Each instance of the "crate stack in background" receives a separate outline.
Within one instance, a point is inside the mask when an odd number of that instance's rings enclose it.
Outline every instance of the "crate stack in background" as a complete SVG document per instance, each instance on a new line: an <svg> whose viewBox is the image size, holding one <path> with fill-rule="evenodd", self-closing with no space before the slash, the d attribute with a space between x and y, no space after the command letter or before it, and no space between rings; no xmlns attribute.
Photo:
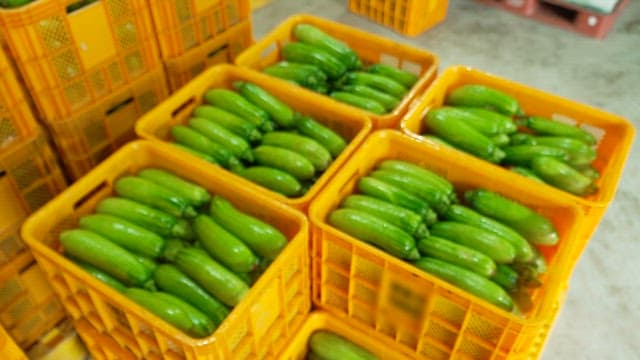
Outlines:
<svg viewBox="0 0 640 360"><path fill-rule="evenodd" d="M231 63L239 53L252 44L253 40L252 29L250 17L251 5L249 0L157 0L148 2L153 18L154 26L171 91L175 91L187 83L193 78L210 66L221 63Z"/></svg>
<svg viewBox="0 0 640 360"><path fill-rule="evenodd" d="M120 146L134 138L133 125L137 117L159 103L168 93L156 41L150 12L145 0L122 1L118 0L93 1L55 0L39 0L15 9L0 10L0 23L7 46L39 114L39 119L47 128L58 150L68 176L73 180L80 177Z"/></svg>
<svg viewBox="0 0 640 360"><path fill-rule="evenodd" d="M350 11L357 14L406 36L417 36L437 25L443 21L446 17L448 6L448 0L429 0L425 1L411 0L349 0L348 7Z"/></svg>
<svg viewBox="0 0 640 360"><path fill-rule="evenodd" d="M0 335L1 353L9 358L26 358L24 353L34 347L45 348L46 335L64 327L66 314L52 288L20 236L20 228L27 217L66 188L67 182L54 150L49 143L46 131L38 123L29 104L29 99L4 48L0 47L0 90L3 95L0 101L0 326L4 330Z"/></svg>

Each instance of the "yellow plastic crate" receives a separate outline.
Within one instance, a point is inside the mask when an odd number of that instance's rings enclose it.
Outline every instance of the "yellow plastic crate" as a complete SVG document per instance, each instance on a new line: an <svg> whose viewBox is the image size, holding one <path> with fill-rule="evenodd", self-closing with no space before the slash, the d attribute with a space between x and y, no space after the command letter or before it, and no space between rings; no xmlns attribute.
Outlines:
<svg viewBox="0 0 640 360"><path fill-rule="evenodd" d="M578 251L587 240L582 235L583 218L579 207L567 199L554 196L550 193L531 190L528 183L499 172L494 172L480 160L459 156L457 151L442 149L414 139L395 130L386 130L373 133L348 161L341 170L313 201L308 214L312 223L312 292L314 305L374 329L388 338L414 357L432 359L465 357L483 359L526 358L538 356L558 309L564 299L573 267L578 259ZM542 285L531 294L532 308L521 316L508 312L472 295L370 245L332 227L326 221L328 214L337 207L345 197L354 192L359 178L369 173L376 164L385 159L397 159L412 162L438 173L452 182L458 192L473 188L485 188L499 193L534 209L550 220L558 230L560 240L556 246L538 247L548 263L548 272L541 277Z"/></svg>
<svg viewBox="0 0 640 360"><path fill-rule="evenodd" d="M329 102L325 98L309 92L301 92L298 87L248 69L229 65L218 65L208 70L173 95L159 106L142 117L136 125L136 133L142 138L165 143L173 151L179 151L188 161L198 163L207 168L219 168L183 151L175 149L167 143L170 139L170 128L174 125L184 123L188 121L195 107L202 103L203 94L212 87L232 88L232 83L239 80L255 83L300 113L308 115L336 132L349 141L348 145L304 195L296 198L290 198L265 188L228 171L223 171L229 179L254 192L264 194L294 208L305 211L313 198L340 168L354 150L360 145L371 130L371 123L363 114L351 111L351 107L338 103Z"/></svg>
<svg viewBox="0 0 640 360"><path fill-rule="evenodd" d="M189 50L200 46L214 39L223 34L229 29L242 22L249 19L251 10L249 0L154 0L148 2L153 17L155 29L163 59L171 59L186 54Z"/></svg>
<svg viewBox="0 0 640 360"><path fill-rule="evenodd" d="M107 0L97 1L76 10L66 10L78 0L37 0L17 9L0 9L0 21L4 38L25 81L32 97L43 119L47 121L61 121L92 105L161 65L150 12L146 0Z"/></svg>
<svg viewBox="0 0 640 360"><path fill-rule="evenodd" d="M4 359L11 360L27 360L28 358L20 348L9 335L1 325L0 327L0 352L3 356Z"/></svg>
<svg viewBox="0 0 640 360"><path fill-rule="evenodd" d="M292 31L295 24L306 23L316 26L330 35L348 44L358 55L364 64L377 63L384 63L419 75L419 79L409 91L394 110L388 114L378 115L350 106L352 112L362 113L371 118L374 129L387 128L396 128L399 124L402 117L412 106L414 99L425 91L436 76L439 63L437 56L425 50L401 44L395 41L371 34L356 28L309 15L295 15L278 25L274 30L238 56L235 63L240 66L260 70L281 60L280 49L287 43L295 40ZM304 93L314 93L301 87L297 92ZM328 97L324 97L334 104L338 102ZM282 83L287 81L274 79Z"/></svg>
<svg viewBox="0 0 640 360"><path fill-rule="evenodd" d="M379 24L383 25L407 36L417 36L442 22L446 18L448 5L448 0L349 0L349 10Z"/></svg>
<svg viewBox="0 0 640 360"><path fill-rule="evenodd" d="M0 46L0 93L4 95L0 99L0 150L14 142L28 138L37 133L38 127L37 123L31 110L23 89L16 75L15 70L8 59L3 46Z"/></svg>
<svg viewBox="0 0 640 360"><path fill-rule="evenodd" d="M537 182L512 172L500 166L485 162L488 171L499 173L525 183L531 192L550 193L555 197L566 198L581 206L589 221L585 223L585 237L589 238L597 227L608 206L614 199L617 189L635 134L635 129L629 121L619 116L512 81L470 67L454 66L444 70L427 91L420 97L418 105L405 117L401 124L402 131L426 142L420 135L427 132L423 119L428 110L442 105L449 91L466 84L481 84L493 87L512 95L517 99L526 114L535 115L572 123L592 133L598 138L597 155L593 165L601 175L596 184L599 190L594 194L584 197L577 196L548 185ZM471 159L474 155L459 151L460 156Z"/></svg>
<svg viewBox="0 0 640 360"><path fill-rule="evenodd" d="M285 350L278 358L282 360L301 360L305 359L309 348L308 342L312 334L316 331L324 330L332 332L345 338L374 354L380 359L399 360L408 360L411 358L394 349L397 345L392 341L371 329L354 322L346 321L327 312L321 311L313 311L309 315L301 329L297 333L295 337Z"/></svg>
<svg viewBox="0 0 640 360"><path fill-rule="evenodd" d="M224 63L232 63L236 57L253 43L252 27L250 20L245 20L213 38L198 46L191 49L181 56L164 61L166 73L171 91L176 91L194 78L208 68L214 65Z"/></svg>
<svg viewBox="0 0 640 360"><path fill-rule="evenodd" d="M308 224L303 214L230 180L225 173L216 168L203 166L184 157L182 153L162 145L146 141L135 141L123 147L56 198L26 220L22 230L22 235L78 329L83 339L87 340L93 334L103 334L87 345L95 358L116 358L173 359L185 357L191 359L219 359L274 358L302 323L310 308L308 242ZM92 212L99 201L113 193L112 186L116 179L147 167L160 167L201 185L212 193L224 196L241 210L277 227L291 241L253 286L245 298L210 337L199 339L192 338L157 317L105 284L94 278L62 255L58 238L59 232L76 226L78 217ZM101 339L106 339L108 344L103 346Z"/></svg>
<svg viewBox="0 0 640 360"><path fill-rule="evenodd" d="M89 108L67 118L63 121L50 122L46 124L60 156L68 176L74 180L78 179L124 144L136 138L134 128L135 123L142 115L156 106L169 95L163 68L159 67L154 71L138 79L133 83L108 96Z"/></svg>
<svg viewBox="0 0 640 360"><path fill-rule="evenodd" d="M56 157L42 129L36 128L33 135L26 139L13 143L0 151L0 207L0 234L13 226L16 222L37 209L63 190L66 186L66 182Z"/></svg>

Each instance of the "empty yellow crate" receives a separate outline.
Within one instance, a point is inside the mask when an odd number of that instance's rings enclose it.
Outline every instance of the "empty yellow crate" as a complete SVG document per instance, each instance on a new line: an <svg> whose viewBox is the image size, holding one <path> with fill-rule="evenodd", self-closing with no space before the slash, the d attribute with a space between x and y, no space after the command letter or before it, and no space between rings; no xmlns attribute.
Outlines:
<svg viewBox="0 0 640 360"><path fill-rule="evenodd" d="M119 358L172 359L185 357L191 359L218 359L275 358L302 323L310 308L308 241L308 224L303 214L229 179L225 173L214 167L204 167L199 163L185 160L181 153L163 145L146 141L137 141L124 146L82 178L74 183L62 194L26 220L22 230L22 235L72 319L84 340L93 333L107 339L108 346L89 344L89 349L96 358ZM116 179L148 167L160 167L204 187L210 192L225 197L239 209L276 227L290 240L288 244L252 287L242 302L238 304L212 335L202 339L195 339L183 333L95 278L63 256L58 238L61 231L77 226L77 218L92 212L99 201L113 194L112 186Z"/></svg>
<svg viewBox="0 0 640 360"><path fill-rule="evenodd" d="M312 227L312 292L314 304L318 307L372 328L394 342L414 357L427 359L440 358L526 358L538 354L565 296L572 270L578 259L578 251L588 239L582 237L583 218L579 206L566 199L556 197L549 193L532 191L525 182L491 171L482 161L458 156L458 151L447 151L412 138L394 130L384 130L373 133L314 200L309 210ZM358 179L367 174L380 162L387 159L397 159L412 162L442 175L452 183L458 192L474 188L483 188L494 191L534 209L550 220L558 231L560 239L556 246L538 247L548 263L548 272L541 277L542 285L531 293L532 308L521 315L508 312L435 277L404 261L332 227L326 220L329 213L338 207L344 198L355 191Z"/></svg>

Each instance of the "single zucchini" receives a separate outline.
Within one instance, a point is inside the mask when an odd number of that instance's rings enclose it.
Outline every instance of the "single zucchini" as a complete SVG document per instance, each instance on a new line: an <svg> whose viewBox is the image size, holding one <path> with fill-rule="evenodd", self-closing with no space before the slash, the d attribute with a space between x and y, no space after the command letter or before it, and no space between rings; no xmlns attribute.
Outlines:
<svg viewBox="0 0 640 360"><path fill-rule="evenodd" d="M513 200L504 197L494 192L484 189L477 189L465 192L465 198L475 210L484 215L494 219L510 227L516 231L530 242L540 245L556 245L559 239L559 236L555 227L549 220L527 207Z"/></svg>
<svg viewBox="0 0 640 360"><path fill-rule="evenodd" d="M273 65L267 67L262 70L264 73L282 79L292 81L301 86L313 89L322 84L326 84L327 78L326 74L316 66L308 64L293 63L291 62L281 61Z"/></svg>
<svg viewBox="0 0 640 360"><path fill-rule="evenodd" d="M235 172L240 176L273 191L289 197L293 197L298 196L303 193L302 186L300 182L295 177L284 171L266 166L252 166Z"/></svg>
<svg viewBox="0 0 640 360"><path fill-rule="evenodd" d="M206 105L202 105L195 108L193 116L208 119L214 122L246 140L253 143L258 141L261 139L262 135L257 126L252 123L252 122L237 116L229 112L217 107Z"/></svg>
<svg viewBox="0 0 640 360"><path fill-rule="evenodd" d="M566 163L555 158L547 156L537 156L532 159L531 167L535 174L541 178L547 183L553 186L578 196L586 196L594 193L598 190L597 186L590 177L584 175Z"/></svg>
<svg viewBox="0 0 640 360"><path fill-rule="evenodd" d="M293 151L303 156L312 163L316 171L320 172L326 169L330 164L332 160L331 155L328 150L316 141L308 137L292 133L286 132L275 131L265 135L262 141L262 145L267 145L282 148Z"/></svg>
<svg viewBox="0 0 640 360"><path fill-rule="evenodd" d="M297 24L293 29L293 34L297 40L321 49L325 51L339 60L349 69L357 69L362 65L358 56L346 43L328 34L314 25L308 24Z"/></svg>
<svg viewBox="0 0 640 360"><path fill-rule="evenodd" d="M309 346L312 352L316 354L319 359L328 360L379 360L376 356L367 350L351 341L335 333L325 330L316 330L311 335L309 339Z"/></svg>
<svg viewBox="0 0 640 360"><path fill-rule="evenodd" d="M455 190L453 184L443 177L423 167L407 161L393 159L382 161L377 167L384 170L391 170L406 174L410 176L419 178L423 181L427 182L447 193L450 194L450 198L455 195Z"/></svg>
<svg viewBox="0 0 640 360"><path fill-rule="evenodd" d="M219 225L207 215L201 214L195 218L193 226L200 242L205 250L216 260L221 263L234 272L251 272L257 265L258 259L244 243Z"/></svg>
<svg viewBox="0 0 640 360"><path fill-rule="evenodd" d="M467 84L459 87L450 92L446 97L445 103L449 105L460 106L488 108L508 116L519 115L523 113L518 101L510 95L491 87L478 84Z"/></svg>
<svg viewBox="0 0 640 360"><path fill-rule="evenodd" d="M261 145L253 149L254 156L257 164L264 166L272 167L286 172L292 175L299 180L304 180L312 178L315 174L315 170L313 164L303 156L293 151L268 145Z"/></svg>
<svg viewBox="0 0 640 360"><path fill-rule="evenodd" d="M153 293L153 296L160 298L173 305L180 308L190 319L193 325L194 333L195 337L204 337L212 334L216 327L212 320L208 318L208 316L184 300L174 295L164 292L158 291Z"/></svg>
<svg viewBox="0 0 640 360"><path fill-rule="evenodd" d="M379 115L384 114L387 112L384 106L375 100L373 99L364 97L347 92L339 91L334 91L330 93L330 97L340 102L348 104L356 107L373 113Z"/></svg>
<svg viewBox="0 0 640 360"><path fill-rule="evenodd" d="M290 42L283 46L281 52L282 57L287 61L314 65L321 69L327 76L331 80L340 78L347 70L347 66L331 54L322 49L315 46L299 42Z"/></svg>
<svg viewBox="0 0 640 360"><path fill-rule="evenodd" d="M113 288L117 291L123 293L126 289L126 285L112 276L105 272L87 263L80 261L73 261L91 275L107 285Z"/></svg>
<svg viewBox="0 0 640 360"><path fill-rule="evenodd" d="M489 257L483 253L467 246L461 245L455 242L435 236L430 236L419 239L417 246L419 250L423 255L433 257L464 268L472 271L480 275L488 278L494 275L496 271L496 263Z"/></svg>
<svg viewBox="0 0 640 360"><path fill-rule="evenodd" d="M460 109L466 112L482 118L486 121L494 124L496 133L508 134L512 134L516 132L518 128L517 124L513 120L510 116L507 116L495 111L490 110L485 108L476 107L456 106L456 108Z"/></svg>
<svg viewBox="0 0 640 360"><path fill-rule="evenodd" d="M369 99L373 100L378 103L384 107L384 113L387 113L395 109L399 105L399 100L393 96L383 92L367 86L363 85L348 85L341 87L341 91L353 94L360 97Z"/></svg>
<svg viewBox="0 0 640 360"><path fill-rule="evenodd" d="M279 127L286 128L292 128L295 122L294 112L289 106L259 86L255 84L247 82L236 82L234 85L241 95L257 107L263 110L270 115L270 117Z"/></svg>
<svg viewBox="0 0 640 360"><path fill-rule="evenodd" d="M210 163L214 164L218 164L218 162L211 156L202 152L177 143L172 143L173 146L184 151L189 153Z"/></svg>
<svg viewBox="0 0 640 360"><path fill-rule="evenodd" d="M407 88L411 88L418 80L418 76L412 73L405 70L400 69L396 67L384 64L378 63L370 66L367 70L369 72L387 77L401 84Z"/></svg>
<svg viewBox="0 0 640 360"><path fill-rule="evenodd" d="M414 260L419 258L419 255L414 238L401 229L384 220L355 209L348 209L344 208L332 211L329 215L328 222L333 226L360 240L370 243L382 249L392 255L404 259Z"/></svg>
<svg viewBox="0 0 640 360"><path fill-rule="evenodd" d="M358 210L386 221L400 228L409 234L417 238L425 237L429 234L428 230L421 216L412 211L385 201L370 196L354 194L349 196L343 201L341 206L345 208Z"/></svg>
<svg viewBox="0 0 640 360"><path fill-rule="evenodd" d="M403 85L387 77L375 74L364 72L351 72L346 75L346 83L350 85L365 85L393 96L399 99L404 98L408 91Z"/></svg>
<svg viewBox="0 0 640 360"><path fill-rule="evenodd" d="M220 88L207 91L204 95L204 100L209 104L231 113L241 118L249 121L254 125L261 128L270 120L270 116L266 111L255 105L242 95L231 90Z"/></svg>
<svg viewBox="0 0 640 360"><path fill-rule="evenodd" d="M204 250L193 248L188 248L179 251L175 258L175 265L189 277L202 287L210 294L218 299L225 304L232 307L237 305L246 295L249 289L245 283L229 270L211 258Z"/></svg>
<svg viewBox="0 0 640 360"><path fill-rule="evenodd" d="M147 205L170 214L177 217L192 217L196 215L196 212L186 199L179 194L172 190L140 177L136 176L123 176L115 181L114 188L117 194L122 197Z"/></svg>
<svg viewBox="0 0 640 360"><path fill-rule="evenodd" d="M430 230L432 235L453 241L481 252L489 257L497 263L511 263L515 258L516 251L512 245L506 240L495 234L477 227L461 223L450 221L441 221L431 226Z"/></svg>
<svg viewBox="0 0 640 360"><path fill-rule="evenodd" d="M268 259L274 259L287 244L287 238L276 228L255 217L238 210L227 200L219 196L214 196L211 203L210 214L214 220L228 231L233 234L249 246L253 252Z"/></svg>
<svg viewBox="0 0 640 360"><path fill-rule="evenodd" d="M543 156L553 157L560 160L564 160L568 159L568 155L566 151L560 148L538 145L512 145L501 148L505 154L504 163L521 166L530 167L532 163L533 158Z"/></svg>
<svg viewBox="0 0 640 360"><path fill-rule="evenodd" d="M148 180L156 184L167 188L177 193L181 196L189 201L192 206L197 207L202 205L210 201L211 196L205 188L165 170L154 168L147 168L138 172L138 176Z"/></svg>
<svg viewBox="0 0 640 360"><path fill-rule="evenodd" d="M178 219L170 214L143 204L125 198L115 197L108 197L99 202L96 208L96 213L110 215L124 219L141 227L165 237L172 236L179 236L183 231L178 224Z"/></svg>
<svg viewBox="0 0 640 360"><path fill-rule="evenodd" d="M93 232L81 229L66 230L60 234L60 242L62 243L65 253L83 262L94 266L128 285L137 286L143 286L151 277L151 272L135 258L135 256L123 248L107 239Z"/></svg>
<svg viewBox="0 0 640 360"><path fill-rule="evenodd" d="M448 193L444 191L438 186L422 178L391 170L379 169L370 173L369 176L397 187L405 190L409 193L418 197L424 201L434 210L439 214L443 214L451 204L451 200Z"/></svg>
<svg viewBox="0 0 640 360"><path fill-rule="evenodd" d="M569 137L561 136L535 136L523 133L519 133L514 137L513 142L519 144L548 146L563 149L568 154L567 162L573 166L583 166L588 165L596 159L597 153L590 145L581 140Z"/></svg>
<svg viewBox="0 0 640 360"><path fill-rule="evenodd" d="M584 142L589 145L594 145L598 142L594 135L576 126L537 116L529 116L519 120L519 124L533 130L538 134L552 136L560 136L574 138Z"/></svg>
<svg viewBox="0 0 640 360"><path fill-rule="evenodd" d="M329 152L334 159L346 148L347 144L344 138L329 128L321 124L317 121L307 116L300 116L296 122L296 128L300 134L312 138L325 147Z"/></svg>
<svg viewBox="0 0 640 360"><path fill-rule="evenodd" d="M217 143L230 150L235 157L250 162L254 160L249 143L244 139L212 121L204 118L191 118L188 123L189 127L197 131L208 138L212 141Z"/></svg>
<svg viewBox="0 0 640 360"><path fill-rule="evenodd" d="M527 167L518 166L514 166L509 169L513 172L521 175L534 180L541 183L545 183L542 179L535 174L531 169Z"/></svg>
<svg viewBox="0 0 640 360"><path fill-rule="evenodd" d="M232 170L236 170L242 167L241 163L233 154L230 150L219 144L211 140L204 135L186 126L180 125L171 127L171 133L174 140L178 143L211 156L220 164L224 167Z"/></svg>
<svg viewBox="0 0 640 360"><path fill-rule="evenodd" d="M174 295L189 303L201 311L218 327L228 315L230 311L226 306L200 286L184 273L175 266L170 264L162 264L156 270L154 274L154 279L156 283L161 290Z"/></svg>
<svg viewBox="0 0 640 360"><path fill-rule="evenodd" d="M417 267L478 297L507 311L511 311L514 307L512 299L501 287L490 280L473 272L452 264L433 258L425 257L413 262Z"/></svg>
<svg viewBox="0 0 640 360"><path fill-rule="evenodd" d="M499 285L503 288L508 292L512 292L516 290L518 286L518 273L512 268L508 265L504 264L498 264L495 274L491 278L491 280Z"/></svg>

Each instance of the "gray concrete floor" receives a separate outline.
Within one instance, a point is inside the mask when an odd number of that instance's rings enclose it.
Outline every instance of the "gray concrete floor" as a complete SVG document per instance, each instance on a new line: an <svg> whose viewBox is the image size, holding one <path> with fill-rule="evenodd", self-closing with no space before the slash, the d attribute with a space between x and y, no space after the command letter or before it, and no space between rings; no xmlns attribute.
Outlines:
<svg viewBox="0 0 640 360"><path fill-rule="evenodd" d="M366 30L398 41L427 49L439 56L442 68L458 64L468 65L617 114L633 122L637 129L640 124L640 105L637 97L640 91L640 1L632 1L604 41L595 40L485 6L469 0L451 0L446 22L416 38L405 37L349 12L345 0L277 0L253 13L254 33L258 40L288 16L298 13L306 13L324 17ZM640 359L640 333L637 328L640 321L640 264L635 257L640 255L640 241L633 236L640 234L640 197L638 193L640 152L636 141L629 157L616 197L583 254L570 281L568 296L548 340L541 359Z"/></svg>

